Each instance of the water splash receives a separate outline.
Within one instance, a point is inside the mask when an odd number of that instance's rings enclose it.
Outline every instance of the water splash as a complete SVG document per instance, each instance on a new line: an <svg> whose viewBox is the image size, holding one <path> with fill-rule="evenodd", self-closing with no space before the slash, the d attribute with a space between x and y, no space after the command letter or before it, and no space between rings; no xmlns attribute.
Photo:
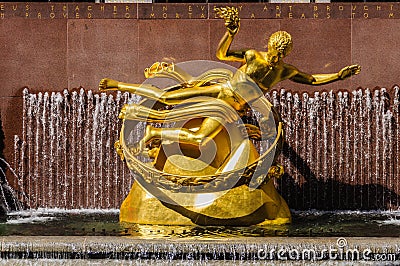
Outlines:
<svg viewBox="0 0 400 266"><path fill-rule="evenodd" d="M18 181L18 176L8 163L4 159L0 158L0 205L1 211L0 213L3 215L12 211L19 211L23 209L23 208L15 193L14 189L9 185L6 174L6 169L10 169L9 170Z"/></svg>

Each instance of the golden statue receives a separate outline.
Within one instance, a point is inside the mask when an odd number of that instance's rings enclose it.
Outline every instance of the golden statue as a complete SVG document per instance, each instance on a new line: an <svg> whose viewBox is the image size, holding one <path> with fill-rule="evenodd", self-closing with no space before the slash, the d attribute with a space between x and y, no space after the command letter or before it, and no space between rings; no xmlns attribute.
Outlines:
<svg viewBox="0 0 400 266"><path fill-rule="evenodd" d="M195 77L179 66L171 63L158 62L145 69L145 78L169 78L178 84L164 88L148 84L129 84L106 78L101 81L99 87L101 91L116 90L132 93L146 97L140 104L128 104L123 107L119 117L125 121L121 131L120 140L116 144L117 152L139 176L121 207L120 221L129 223L175 225L223 225L282 224L291 222L291 216L287 204L274 187L274 179L283 175L283 167L276 163L276 158L280 151L283 139L282 122L274 109L264 96L267 91L280 81L289 79L295 82L313 85L321 85L347 78L360 72L360 65L348 66L334 74L307 74L290 65L283 62L283 58L288 55L292 48L292 40L290 34L284 31L275 32L269 38L267 51L246 50L232 51L230 47L234 37L239 32L240 22L237 9L233 7L215 8L220 17L224 19L227 31L220 41L216 55L218 59L241 62L242 66L234 73L227 68L213 68ZM128 121L141 121L147 123L143 138L135 143L129 143L128 136L132 126L127 125ZM241 118L250 114L259 114L256 122L244 123ZM256 141L263 141L269 143L261 154ZM146 163L137 158L141 157L152 159Z"/></svg>

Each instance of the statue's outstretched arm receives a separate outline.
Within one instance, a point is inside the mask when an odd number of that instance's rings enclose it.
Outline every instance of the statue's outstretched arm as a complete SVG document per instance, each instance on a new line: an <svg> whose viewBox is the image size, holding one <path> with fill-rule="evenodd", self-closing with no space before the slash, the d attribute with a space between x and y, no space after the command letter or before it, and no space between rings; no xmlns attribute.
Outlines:
<svg viewBox="0 0 400 266"><path fill-rule="evenodd" d="M352 76L360 73L361 69L360 65L355 64L355 65L346 66L337 73L327 74L313 74L313 75L302 72L298 72L297 74L290 78L293 81L300 83L312 85L322 85L334 82L339 80L343 80Z"/></svg>
<svg viewBox="0 0 400 266"><path fill-rule="evenodd" d="M100 81L99 86L99 90L102 91L106 91L119 90L119 91L132 93L156 100L160 98L164 92L163 90L155 86L146 84L133 84L120 82L112 79L106 78L104 78Z"/></svg>
<svg viewBox="0 0 400 266"><path fill-rule="evenodd" d="M234 51L230 51L230 47L234 37L237 33L239 29L240 25L240 21L237 8L233 7L222 7L220 8L216 8L214 9L220 17L225 20L225 24L227 31L222 38L218 46L216 53L216 57L221 60L231 61L235 61L245 63L245 54L246 50Z"/></svg>
<svg viewBox="0 0 400 266"><path fill-rule="evenodd" d="M164 90L152 85L146 84L133 84L120 82L112 79L105 78L100 81L99 87L100 91L117 90L124 92L127 92L139 95L158 101L167 105L171 105L178 104L185 100L189 101L192 97L195 102L197 97L203 96L216 98L220 92L222 88L220 84L216 84L208 86L198 87L194 87L184 88L172 91Z"/></svg>

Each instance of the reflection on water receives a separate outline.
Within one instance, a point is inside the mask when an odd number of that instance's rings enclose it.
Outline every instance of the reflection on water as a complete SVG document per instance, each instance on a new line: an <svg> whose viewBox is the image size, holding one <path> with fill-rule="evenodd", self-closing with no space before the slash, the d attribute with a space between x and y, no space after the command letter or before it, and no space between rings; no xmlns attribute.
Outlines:
<svg viewBox="0 0 400 266"><path fill-rule="evenodd" d="M32 210L8 214L7 221L0 224L0 235L45 236L119 236L141 238L174 238L197 239L210 239L275 236L322 237L332 236L385 237L400 237L400 211L392 212L357 212L353 211L331 212L310 211L304 212L293 212L293 223L285 226L261 226L237 227L215 226L173 226L139 225L119 224L119 210L72 210L48 209Z"/></svg>

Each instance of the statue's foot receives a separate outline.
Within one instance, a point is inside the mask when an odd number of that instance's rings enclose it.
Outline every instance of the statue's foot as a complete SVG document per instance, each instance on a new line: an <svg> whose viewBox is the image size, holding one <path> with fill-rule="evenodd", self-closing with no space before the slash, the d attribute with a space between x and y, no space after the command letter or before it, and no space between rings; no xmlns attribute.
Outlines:
<svg viewBox="0 0 400 266"><path fill-rule="evenodd" d="M115 80L107 78L104 78L100 81L99 86L99 90L102 91L114 90L118 90L118 84L119 82Z"/></svg>
<svg viewBox="0 0 400 266"><path fill-rule="evenodd" d="M152 131L152 127L149 125L146 126L144 137L139 141L140 142L135 143L129 147L130 150L132 154L136 156L140 154L144 155L149 156L149 149L147 149L147 146L153 138Z"/></svg>

